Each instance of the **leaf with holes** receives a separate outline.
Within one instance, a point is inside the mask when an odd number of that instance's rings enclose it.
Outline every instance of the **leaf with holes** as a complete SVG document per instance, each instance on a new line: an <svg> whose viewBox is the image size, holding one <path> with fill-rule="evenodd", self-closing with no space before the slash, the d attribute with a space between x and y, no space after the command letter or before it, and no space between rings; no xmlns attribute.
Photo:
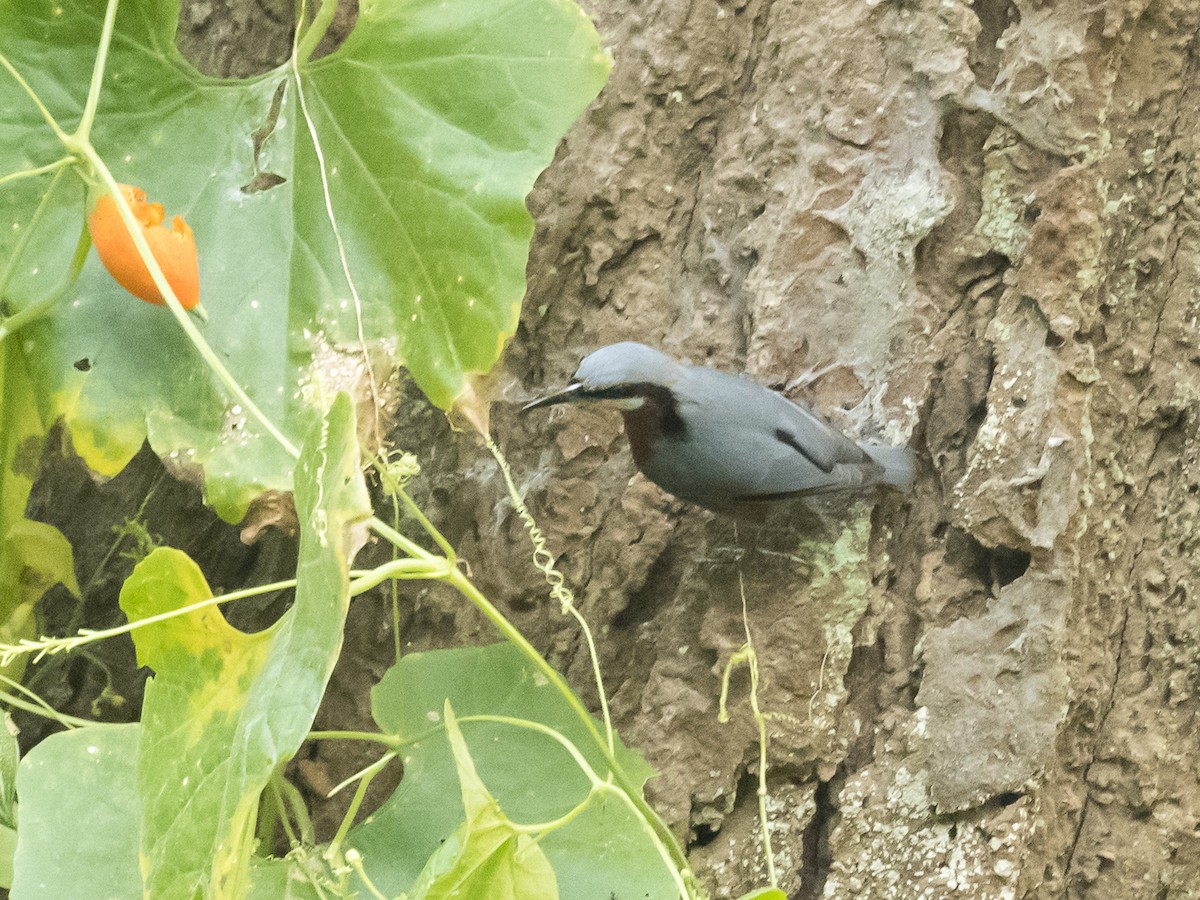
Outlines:
<svg viewBox="0 0 1200 900"><path fill-rule="evenodd" d="M203 334L254 401L294 442L341 388L369 397L364 360L403 363L435 404L448 409L474 373L488 371L516 327L533 224L523 201L568 126L599 90L610 66L589 20L568 0L362 0L353 32L333 55L243 81L200 76L174 49L179 0L127 0L120 5L92 142L120 182L137 185L192 227L199 252L201 300L210 317ZM45 419L67 415L78 450L96 471L112 474L127 462L145 437L183 471L201 467L209 500L226 518L237 519L262 488L290 488L292 461L223 390L165 309L133 303L93 256L63 302L19 332L19 348L32 362ZM25 310L59 291L90 200L73 174L61 172L7 183L0 194L0 315ZM0 48L68 131L80 119L105 5L101 0L63 3L0 0ZM0 76L0 175L51 164L63 151L15 80Z"/></svg>

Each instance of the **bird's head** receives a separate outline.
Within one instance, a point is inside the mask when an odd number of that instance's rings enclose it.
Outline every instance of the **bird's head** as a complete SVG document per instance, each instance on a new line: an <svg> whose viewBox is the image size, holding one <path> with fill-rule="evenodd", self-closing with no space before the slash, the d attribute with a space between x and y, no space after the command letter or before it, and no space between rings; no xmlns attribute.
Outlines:
<svg viewBox="0 0 1200 900"><path fill-rule="evenodd" d="M651 394L670 389L681 369L680 365L658 350L636 342L622 342L598 349L584 359L566 388L527 404L524 411L560 403L590 401L613 401L624 410L638 409Z"/></svg>

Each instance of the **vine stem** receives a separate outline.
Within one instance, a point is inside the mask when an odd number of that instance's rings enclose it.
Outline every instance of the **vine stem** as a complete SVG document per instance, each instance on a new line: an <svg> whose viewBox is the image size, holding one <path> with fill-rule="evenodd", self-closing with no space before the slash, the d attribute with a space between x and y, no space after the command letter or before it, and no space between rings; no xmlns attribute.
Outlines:
<svg viewBox="0 0 1200 900"><path fill-rule="evenodd" d="M402 487L397 487L397 493L410 513L438 545L450 565L457 565L457 553L450 543L430 521Z"/></svg>
<svg viewBox="0 0 1200 900"><path fill-rule="evenodd" d="M0 691L0 698L5 704L54 721L70 729L96 724L92 721L72 716L55 710L39 696L34 694L37 702L32 702L21 698L6 691ZM15 686L20 687L18 683L12 682ZM6 683L12 680L5 678Z"/></svg>
<svg viewBox="0 0 1200 900"><path fill-rule="evenodd" d="M119 213L155 285L182 329L200 355L233 397L280 445L293 458L299 458L299 450L266 415L222 363L181 304L164 275L147 242L142 230L116 180L108 166L88 141L69 137L65 145L89 162L113 196Z"/></svg>
<svg viewBox="0 0 1200 900"><path fill-rule="evenodd" d="M8 337L39 318L50 310L66 292L79 276L91 246L90 235L85 225L82 229L72 260L63 278L45 299L31 304L8 318L0 319L0 345ZM5 276L0 276L0 297L4 292ZM35 227L32 220L29 228Z"/></svg>
<svg viewBox="0 0 1200 900"><path fill-rule="evenodd" d="M365 769L332 790L327 796L332 797L343 787L356 778L359 782L351 802L335 835L323 855L329 863L337 859L341 853L341 848L364 800L366 792L371 782L397 755L397 751L389 751Z"/></svg>
<svg viewBox="0 0 1200 900"><path fill-rule="evenodd" d="M407 553L414 559L419 559L431 564L438 562L446 562L446 560L427 551L419 545L377 517L371 517L367 523L370 528L390 543Z"/></svg>
<svg viewBox="0 0 1200 900"><path fill-rule="evenodd" d="M300 829L300 841L309 845L315 845L315 831L304 800L298 789L278 771L272 775L272 781L278 790L285 807L290 806L293 814Z"/></svg>
<svg viewBox="0 0 1200 900"><path fill-rule="evenodd" d="M529 660L562 694L598 745L602 747L610 762L615 764L606 741L595 725L590 713L570 688L559 672L544 659L528 640L482 593L461 570L454 569L443 579L473 603L513 645L525 655Z"/></svg>
<svg viewBox="0 0 1200 900"><path fill-rule="evenodd" d="M37 207L20 234L5 265L0 271L0 296L5 295L20 258L24 253L49 205L50 199L61 183L66 170L57 171L42 196ZM14 319L15 315L4 320L7 324Z"/></svg>
<svg viewBox="0 0 1200 900"><path fill-rule="evenodd" d="M769 736L767 730L765 717L761 711L758 698L759 672L757 655L753 646L749 623L748 608L743 574L739 562L737 574L742 608L742 617L746 638L746 659L750 674L751 686L749 701L759 735L759 765L757 795L758 809L761 826L763 847L770 886L775 888L779 886L774 860L767 808L768 790L767 780Z"/></svg>
<svg viewBox="0 0 1200 900"><path fill-rule="evenodd" d="M345 854L344 858L347 864L350 865L374 898L377 900L389 900L374 884L368 876L363 866L361 854L355 848L348 848Z"/></svg>
<svg viewBox="0 0 1200 900"><path fill-rule="evenodd" d="M583 724L601 752L618 784L640 816L646 820L671 858L672 867L682 878L690 874L690 868L684 852L667 826L642 796L640 788L632 783L595 723L590 713L571 689L561 674L543 658L522 633L506 619L466 576L460 569L454 569L443 580L453 586L476 606L497 628L556 688Z"/></svg>
<svg viewBox="0 0 1200 900"><path fill-rule="evenodd" d="M749 703L758 734L759 758L757 800L763 847L770 886L778 890L778 881L774 860L767 808L768 792L767 778L769 749L769 738L766 715L762 713L759 701L760 674L757 655L753 642L749 621L748 608L743 572L739 561L737 568L737 573L742 612L742 620L746 641L739 649L730 656L722 675L718 709L718 722L725 725L729 720L728 702L731 676L736 667L744 664L749 672L750 684ZM735 524L734 532L736 540L737 529Z"/></svg>
<svg viewBox="0 0 1200 900"><path fill-rule="evenodd" d="M550 589L551 597L558 600L563 611L570 614L578 624L587 644L600 704L608 749L613 752L615 744L610 712L598 654L591 629L583 615L576 606L572 592L567 588L564 578L554 565L554 557L547 548L544 535L534 519L518 489L506 458L490 435L484 434L486 445L500 467L509 495L510 501L521 518L534 549L534 564L542 573Z"/></svg>
<svg viewBox="0 0 1200 900"><path fill-rule="evenodd" d="M670 847L673 842L665 842L657 832L654 822L656 815L647 816L636 802L638 795L615 787L607 781L600 778L574 744L556 730L539 722L498 715L480 715L454 717L457 723L497 723L534 731L543 734L556 742L568 753L590 782L592 793L609 793L625 803L649 835L673 880L682 900L687 900L689 894L682 872L671 857ZM519 831L545 830L565 824L581 812L585 806L586 800L556 822L525 826L512 825Z"/></svg>
<svg viewBox="0 0 1200 900"><path fill-rule="evenodd" d="M322 0L311 24L303 31L303 37L298 41L293 57L300 62L307 62L328 30L336 11L337 0ZM306 4L301 3L299 17L303 18ZM298 22L298 30L302 22Z"/></svg>
<svg viewBox="0 0 1200 900"><path fill-rule="evenodd" d="M85 107L79 124L74 134L74 138L83 143L89 143L91 129L95 119L108 53L111 43L119 0L109 0L107 6Z"/></svg>
<svg viewBox="0 0 1200 900"><path fill-rule="evenodd" d="M0 177L0 186L25 178L38 176L54 172L74 162L75 157L68 155L48 164L30 169L21 169Z"/></svg>
<svg viewBox="0 0 1200 900"><path fill-rule="evenodd" d="M304 41L296 44L290 61L300 110L310 136L320 178L326 214L337 248L342 272L354 305L358 341L372 402L373 426L374 439L380 446L383 442L380 420L381 403L364 331L361 297L352 274L345 244L334 208L324 152L315 122L310 114L299 66L300 62L307 60L328 27L337 5L336 0L322 0L322 4L304 37ZM302 2L299 14L303 17L304 4Z"/></svg>
<svg viewBox="0 0 1200 900"><path fill-rule="evenodd" d="M32 101L42 116L56 136L65 143L70 137L57 122L33 89L3 53L0 53L0 67L4 67Z"/></svg>
<svg viewBox="0 0 1200 900"><path fill-rule="evenodd" d="M84 225L80 230L77 245L65 278L45 299L35 302L7 317L0 317L0 343L49 311L77 278L91 247L91 237ZM0 299L8 293L8 285L17 269L17 263L34 236L52 197L66 175L66 168L57 168L34 213L18 237L8 261L0 271ZM64 160L74 163L74 156L64 156Z"/></svg>
<svg viewBox="0 0 1200 900"><path fill-rule="evenodd" d="M82 629L73 635L57 638L47 638L36 641L22 640L16 644L0 644L0 666L6 665L19 655L36 652L35 662L46 656L75 649L84 645L133 631L144 626L161 622L189 614L214 606L271 592L296 587L296 578L262 585L208 598L174 609L103 630Z"/></svg>
<svg viewBox="0 0 1200 900"><path fill-rule="evenodd" d="M406 558L391 560L355 578L351 583L351 594L356 596L369 590L390 579L434 579L443 578L450 565L445 561L436 559L431 562L421 559Z"/></svg>

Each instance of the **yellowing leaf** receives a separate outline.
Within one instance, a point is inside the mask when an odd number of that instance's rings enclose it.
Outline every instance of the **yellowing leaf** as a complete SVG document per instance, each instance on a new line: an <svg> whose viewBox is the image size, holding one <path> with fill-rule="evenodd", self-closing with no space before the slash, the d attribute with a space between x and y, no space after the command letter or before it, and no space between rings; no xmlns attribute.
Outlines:
<svg viewBox="0 0 1200 900"><path fill-rule="evenodd" d="M36 623L33 616L34 605L49 588L60 582L78 597L79 591L74 572L72 548L66 538L53 526L25 519L25 509L38 468L46 431L36 400L26 359L16 350L19 338L15 336L0 343L0 641L11 643L36 636ZM22 656L0 671L8 677L19 680L26 661Z"/></svg>
<svg viewBox="0 0 1200 900"><path fill-rule="evenodd" d="M244 895L247 885L258 799L274 769L293 755L310 727L340 647L349 594L349 562L362 542L361 521L371 511L361 474L352 405L346 395L339 395L328 415L312 428L304 445L296 478L296 506L301 529L295 603L271 629L249 636L232 628L214 606L139 628L134 634L139 661L156 670L144 698L138 779L141 796L142 872L148 895L161 899ZM199 568L182 552L161 547L140 563L123 586L120 603L132 620L168 611L212 596Z"/></svg>

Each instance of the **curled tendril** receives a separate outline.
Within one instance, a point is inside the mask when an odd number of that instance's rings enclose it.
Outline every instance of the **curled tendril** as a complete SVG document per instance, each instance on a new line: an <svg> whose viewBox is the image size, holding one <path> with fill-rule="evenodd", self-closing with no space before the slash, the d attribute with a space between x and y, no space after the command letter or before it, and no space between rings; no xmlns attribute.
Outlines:
<svg viewBox="0 0 1200 900"><path fill-rule="evenodd" d="M497 460L506 483L510 499L526 529L533 547L533 564L542 574L550 590L550 596L560 603L561 610L565 614L575 606L573 593L565 584L564 577L554 564L554 557L548 549L544 535L527 508L513 480L510 467L490 437L486 439L488 448Z"/></svg>
<svg viewBox="0 0 1200 900"><path fill-rule="evenodd" d="M414 454L405 451L387 450L382 457L376 460L375 465L379 475L381 488L389 497L395 497L406 488L409 482L420 473L420 463Z"/></svg>

